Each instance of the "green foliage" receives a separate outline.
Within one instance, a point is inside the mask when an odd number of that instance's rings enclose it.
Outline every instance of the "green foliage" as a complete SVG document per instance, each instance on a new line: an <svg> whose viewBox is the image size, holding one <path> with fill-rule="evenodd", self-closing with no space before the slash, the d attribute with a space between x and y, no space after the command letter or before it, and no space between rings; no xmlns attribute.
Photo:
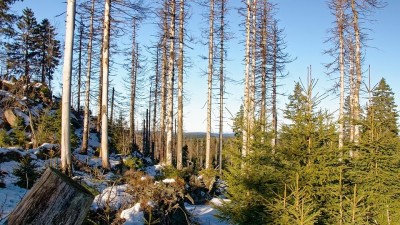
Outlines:
<svg viewBox="0 0 400 225"><path fill-rule="evenodd" d="M220 209L221 212L220 217L234 224L267 224L272 222L270 213L267 212L266 201L268 199L274 198L276 193L279 191L280 181L285 180L279 168L282 168L281 155L278 153L274 154L268 140L261 141L265 135L260 132L253 132L254 137L251 150L247 157L242 158L240 150L241 149L242 137L241 132L243 128L242 117L243 119L243 112L241 109L235 118L234 125L235 137L231 142L231 144L226 146L224 150L229 157L229 162L226 169L223 174L223 178L226 182L228 187L227 197L232 201L224 205Z"/></svg>
<svg viewBox="0 0 400 225"><path fill-rule="evenodd" d="M17 145L18 146L24 146L26 142L25 126L24 121L24 120L19 117L17 117L15 122L12 126L12 132L11 132L8 140L10 145L13 146Z"/></svg>
<svg viewBox="0 0 400 225"><path fill-rule="evenodd" d="M155 177L156 180L162 180L168 178L175 178L184 179L185 177L190 176L190 171L185 169L183 170L179 170L172 166L164 166L161 171L160 175Z"/></svg>
<svg viewBox="0 0 400 225"><path fill-rule="evenodd" d="M1 129L0 130L0 147L5 147L9 145L9 136L6 131L7 130Z"/></svg>
<svg viewBox="0 0 400 225"><path fill-rule="evenodd" d="M33 185L35 181L39 178L40 174L36 169L36 164L32 162L32 159L28 156L24 156L20 161L20 163L18 167L13 170L13 174L17 176L18 180L16 183L19 187L30 189Z"/></svg>
<svg viewBox="0 0 400 225"><path fill-rule="evenodd" d="M144 166L143 162L140 158L132 157L128 157L123 160L124 165L129 168L131 169L138 170L142 169Z"/></svg>
<svg viewBox="0 0 400 225"><path fill-rule="evenodd" d="M44 112L39 119L36 124L37 127L36 134L37 141L39 145L45 143L49 143L60 144L61 140L61 108L56 110L46 111ZM73 126L71 124L71 144L73 147L77 146L78 142L78 138L74 131L75 130Z"/></svg>
<svg viewBox="0 0 400 225"><path fill-rule="evenodd" d="M273 217L273 224L277 224L284 225L289 224L308 225L312 225L316 223L320 212L317 205L312 193L310 189L306 187L299 187L298 173L296 176L296 183L288 188L286 184L284 188L283 195L273 199L273 200L269 205L269 210L271 210Z"/></svg>

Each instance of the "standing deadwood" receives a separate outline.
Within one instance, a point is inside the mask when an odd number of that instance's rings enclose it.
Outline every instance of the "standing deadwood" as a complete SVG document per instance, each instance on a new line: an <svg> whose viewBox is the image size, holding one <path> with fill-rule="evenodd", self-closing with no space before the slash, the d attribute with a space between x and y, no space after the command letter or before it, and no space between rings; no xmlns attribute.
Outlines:
<svg viewBox="0 0 400 225"><path fill-rule="evenodd" d="M248 139L248 130L249 132L248 126L249 120L248 122L249 112L249 99L250 99L249 95L250 81L249 82L250 76L250 28L251 4L250 0L247 0L247 4L246 2L247 7L246 26L246 37L245 58L245 72L244 103L244 107L243 126L242 135L243 133L242 139L243 137L242 144L242 157L246 157L248 153L249 146Z"/></svg>
<svg viewBox="0 0 400 225"><path fill-rule="evenodd" d="M101 120L102 116L102 93L103 89L102 85L103 79L103 57L104 57L102 53L100 53L100 63L99 74L99 78L98 103L98 112L96 129L99 134L101 130L101 124L102 124ZM101 45L101 51L103 50L104 42L104 41L102 38ZM101 31L103 32L102 36L104 36L104 30ZM102 22L104 23L104 18Z"/></svg>
<svg viewBox="0 0 400 225"><path fill-rule="evenodd" d="M131 75L130 82L131 80L130 89L130 93L131 91L130 98L130 128L129 126L130 141L131 149L134 150L134 146L136 145L135 138L135 111L136 91L136 83L137 79L136 68L136 62L137 60L136 55L137 57L136 50L137 52L136 45L136 19L133 19L133 34L131 60Z"/></svg>
<svg viewBox="0 0 400 225"><path fill-rule="evenodd" d="M82 67L82 59L83 43L83 39L84 27L83 22L81 17L79 29L79 37L78 56L78 74L77 93L77 111L79 115L80 110L81 96L81 89Z"/></svg>
<svg viewBox="0 0 400 225"><path fill-rule="evenodd" d="M153 125L152 129L153 131L152 144L153 160L156 159L160 159L159 156L159 146L155 143L157 143L156 138L156 127L158 99L159 81L160 77L159 64L159 49L157 45L156 52L156 64L155 73L156 71L155 78L155 89L154 93L153 112Z"/></svg>
<svg viewBox="0 0 400 225"><path fill-rule="evenodd" d="M165 138L166 118L167 93L167 73L168 69L167 56L168 56L167 49L168 27L168 6L167 1L164 1L164 6L162 14L163 18L163 35L161 44L162 52L162 65L161 78L162 76L161 85L161 99L160 122L160 146L159 157L161 162L165 162L166 158L166 147L165 143L166 137Z"/></svg>
<svg viewBox="0 0 400 225"><path fill-rule="evenodd" d="M166 165L172 165L172 157L173 139L172 141L173 135L173 99L174 91L173 93L174 87L174 72L175 50L175 23L176 17L175 13L176 9L176 0L171 0L169 5L170 9L170 17L171 15L170 21L169 34L168 36L170 40L169 47L168 73L168 89L167 98L168 102L167 121L167 129L166 152Z"/></svg>
<svg viewBox="0 0 400 225"><path fill-rule="evenodd" d="M340 81L340 99L339 120L339 148L342 148L344 144L344 90L344 36L344 0L337 0L336 5L336 16L337 30L339 38L339 59Z"/></svg>
<svg viewBox="0 0 400 225"><path fill-rule="evenodd" d="M88 50L87 72L86 79L85 101L84 116L84 125L83 132L81 153L86 153L88 148L89 130L89 123L90 119L89 116L90 108L89 110L90 98L90 86L91 72L92 52L93 32L94 12L95 0L92 0L90 15L89 35Z"/></svg>
<svg viewBox="0 0 400 225"><path fill-rule="evenodd" d="M278 67L277 63L278 59L278 50L278 32L277 21L275 20L273 21L272 30L272 47L273 45L272 54L273 59L272 66L272 127L273 137L271 141L271 144L273 148L273 154L275 151L275 147L277 143L277 126L278 122L277 111L277 79Z"/></svg>
<svg viewBox="0 0 400 225"><path fill-rule="evenodd" d="M114 102L115 98L114 100L115 94L115 89L113 86L112 90L111 101L111 105L110 120L110 126L112 130L113 124L113 118L114 110L115 100Z"/></svg>
<svg viewBox="0 0 400 225"><path fill-rule="evenodd" d="M209 25L209 44L208 65L208 88L207 109L207 117L206 150L205 168L207 169L211 167L211 119L212 97L212 91L213 69L214 43L214 0L210 0L210 4Z"/></svg>
<svg viewBox="0 0 400 225"><path fill-rule="evenodd" d="M104 21L103 41L102 58L103 58L102 65L103 74L102 87L102 105L101 110L102 116L101 120L102 124L101 131L101 145L102 167L106 169L110 169L109 161L108 156L109 158L108 151L108 88L109 66L109 52L110 42L109 44L110 38L110 16L111 0L105 0Z"/></svg>
<svg viewBox="0 0 400 225"><path fill-rule="evenodd" d="M219 79L220 85L219 89L220 93L219 92L220 97L219 120L219 146L218 150L219 154L219 173L222 174L222 161L223 139L223 116L224 110L223 112L224 104L224 85L225 87L224 80L224 63L225 57L224 59L225 53L224 45L225 37L225 22L224 20L226 7L225 9L225 0L221 0L220 13L220 58Z"/></svg>
<svg viewBox="0 0 400 225"><path fill-rule="evenodd" d="M255 82L257 69L256 66L256 62L257 54L256 50L257 30L257 0L253 0L251 12L252 13L251 28L252 35L251 44L251 75L249 79L249 99L248 120L247 118L248 124L248 130L249 140L253 140L254 138L253 132L254 127L255 105L255 93L256 89ZM248 152L250 151L250 147L249 146ZM251 143L248 145L251 146Z"/></svg>
<svg viewBox="0 0 400 225"><path fill-rule="evenodd" d="M178 71L178 111L177 134L177 150L176 148L177 156L177 169L182 169L183 166L182 163L183 133L183 78L184 51L183 49L184 45L184 6L185 2L184 0L180 0L180 11L179 18L180 22L179 27L179 48Z"/></svg>
<svg viewBox="0 0 400 225"><path fill-rule="evenodd" d="M9 216L6 224L12 225L25 224L41 224L45 225L49 224L59 224L68 225L76 224L78 225L82 223L93 201L94 197L89 191L68 177L53 168L48 168L41 177Z"/></svg>
<svg viewBox="0 0 400 225"><path fill-rule="evenodd" d="M76 4L75 0L68 0L67 5L67 15L66 24L65 45L64 55L63 76L63 81L62 104L62 111L61 134L61 166L63 173L72 176L71 146L70 137L71 133L70 128L70 120L71 86L72 63L73 57L73 42L74 36L75 18L75 14Z"/></svg>
<svg viewBox="0 0 400 225"><path fill-rule="evenodd" d="M266 132L266 86L267 78L268 48L268 38L267 40L268 35L267 22L268 24L267 15L268 12L267 7L267 0L263 0L262 16L261 21L261 41L260 45L261 51L261 103L260 116L261 128L261 132L264 133Z"/></svg>
<svg viewBox="0 0 400 225"><path fill-rule="evenodd" d="M352 104L353 104L354 113L353 118L355 123L360 123L359 122L360 116L360 112L359 95L362 76L361 67L361 44L360 35L358 13L356 6L355 0L351 0L351 7L353 15L353 26L355 37L355 59L356 77L356 81L354 87L354 95ZM360 135L360 126L357 124L354 127L354 143L358 144L359 143Z"/></svg>

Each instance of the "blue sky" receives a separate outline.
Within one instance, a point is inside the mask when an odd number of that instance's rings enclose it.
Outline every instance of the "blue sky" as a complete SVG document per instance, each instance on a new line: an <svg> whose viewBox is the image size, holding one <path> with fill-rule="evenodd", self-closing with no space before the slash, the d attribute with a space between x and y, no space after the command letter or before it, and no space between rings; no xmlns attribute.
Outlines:
<svg viewBox="0 0 400 225"><path fill-rule="evenodd" d="M286 79L281 81L282 86L279 92L289 95L293 89L294 82L300 79L305 80L308 65L312 65L313 71L313 77L319 80L316 91L322 93L334 84L327 75L323 64L328 62L332 59L321 53L330 47L325 41L328 35L327 31L333 24L334 19L328 8L325 0L275 0L271 2L277 3L279 9L276 18L280 20L280 27L285 29L287 50L293 57L298 57L295 61L287 65L289 75ZM400 27L398 23L400 19L400 0L387 0L388 6L375 12L372 18L375 22L364 24L367 28L372 29L369 33L371 40L367 44L372 47L366 48L366 55L363 70L367 71L368 65L371 65L371 76L372 84L377 83L381 77L386 78L396 95L397 104L400 104L398 97L400 93L400 45ZM197 44L190 44L195 49L188 52L194 66L186 70L185 87L187 100L184 107L185 131L204 131L206 127L206 116L207 78L202 75L202 70L206 70L207 66L206 62L202 60L197 56L207 54L207 47ZM242 62L244 54L244 46L241 42L244 38L244 33L240 31L239 25L243 19L237 14L237 8L243 4L238 0L229 0L231 10L227 19L235 38L229 41L228 60L226 64L227 75L234 80L239 81L243 79L244 66ZM25 7L32 8L38 20L48 18L57 27L60 34L60 39L63 39L65 14L57 17L66 10L65 0L26 0L16 4L13 8L17 11ZM243 85L231 83L226 88L227 93L226 107L233 115L238 111L243 93ZM201 11L206 14L207 10L197 7L190 9L193 13L189 28L194 36L199 36L201 27L208 26L201 17ZM154 21L145 21L139 31L139 41L143 47L151 44L154 27L150 24ZM338 99L331 95L320 105L333 111L338 108ZM230 113L225 113L226 121L225 132L230 132ZM283 96L279 98L280 109L284 108L287 97ZM217 125L217 108L214 113L215 121ZM215 125L213 131L217 133L218 129ZM116 80L118 87L120 81ZM337 77L337 73L332 76Z"/></svg>

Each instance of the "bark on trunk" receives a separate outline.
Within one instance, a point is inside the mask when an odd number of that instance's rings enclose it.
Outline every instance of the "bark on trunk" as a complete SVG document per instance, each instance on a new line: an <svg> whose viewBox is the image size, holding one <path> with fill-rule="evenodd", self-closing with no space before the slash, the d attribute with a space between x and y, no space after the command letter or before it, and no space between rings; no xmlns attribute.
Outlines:
<svg viewBox="0 0 400 225"><path fill-rule="evenodd" d="M135 139L135 110L136 90L136 84L137 76L135 66L136 68L136 60L137 62L136 55L137 57L136 50L136 21L134 18L133 25L133 38L132 43L131 64L131 85L130 89L131 93L130 100L130 139L131 151L135 149L133 149L136 144Z"/></svg>
<svg viewBox="0 0 400 225"><path fill-rule="evenodd" d="M354 91L355 91L354 96L354 117L353 115L355 125L354 128L354 144L358 144L360 140L360 129L359 131L360 126L358 125L360 117L360 112L359 95L362 76L361 67L361 44L359 27L358 14L355 3L355 0L351 0L351 6L353 14L353 26L355 34L355 57L356 77L356 81Z"/></svg>
<svg viewBox="0 0 400 225"><path fill-rule="evenodd" d="M249 128L248 129L249 120L248 122L249 110L249 97L249 90L250 86L249 82L250 76L250 28L251 4L250 0L247 0L247 7L246 28L246 43L245 52L246 50L245 57L245 77L244 98L243 119L242 144L242 157L246 157L248 153L248 134Z"/></svg>
<svg viewBox="0 0 400 225"><path fill-rule="evenodd" d="M178 106L177 139L177 150L176 148L177 156L177 169L182 169L183 165L182 164L183 153L182 155L183 141L183 74L184 52L183 48L184 44L184 6L185 2L186 1L182 0L180 2L180 14L179 18L180 22L179 27L179 46L178 79Z"/></svg>
<svg viewBox="0 0 400 225"><path fill-rule="evenodd" d="M168 73L168 101L167 124L167 129L166 152L166 165L172 165L173 133L173 99L174 91L173 93L174 87L174 72L175 50L174 44L175 40L175 15L176 1L172 0L170 4L171 15L169 31L169 37L170 41L169 48Z"/></svg>
<svg viewBox="0 0 400 225"><path fill-rule="evenodd" d="M92 0L92 3L90 15L90 23L89 34L88 53L87 69L86 82L85 99L84 118L84 123L82 144L81 153L86 153L88 148L89 130L89 125L90 117L89 113L90 111L89 107L90 101L90 87L91 71L92 53L93 31L94 12L95 0Z"/></svg>
<svg viewBox="0 0 400 225"><path fill-rule="evenodd" d="M61 136L61 166L62 170L65 174L72 175L71 149L70 134L70 123L71 89L71 82L72 66L73 56L72 52L73 50L73 46L75 19L75 9L76 5L75 0L68 0L67 9L66 36L65 43L63 73L63 81L62 104L62 113Z"/></svg>
<svg viewBox="0 0 400 225"><path fill-rule="evenodd" d="M6 224L12 225L23 224L41 224L45 225L49 224L62 224L66 225L73 224L81 224L83 221L93 201L94 197L89 191L68 177L53 168L48 168L45 172L28 193L9 216Z"/></svg>
<svg viewBox="0 0 400 225"><path fill-rule="evenodd" d="M213 60L214 52L213 54L214 46L214 0L210 0L210 5L209 26L209 45L208 66L208 88L207 109L207 123L206 144L206 157L205 168L207 169L211 167L211 117L212 95L212 91L213 69Z"/></svg>
<svg viewBox="0 0 400 225"><path fill-rule="evenodd" d="M339 51L340 83L340 99L339 120L339 148L342 148L344 144L344 90L344 16L343 1L339 0L337 6L337 23L339 38Z"/></svg>
<svg viewBox="0 0 400 225"><path fill-rule="evenodd" d="M103 42L102 56L103 60L102 65L103 72L102 89L102 103L101 112L102 116L101 120L102 124L101 131L101 147L102 167L106 169L110 168L108 156L108 87L109 65L109 49L110 43L109 45L110 33L110 16L111 0L106 0L105 3L104 31Z"/></svg>
<svg viewBox="0 0 400 225"><path fill-rule="evenodd" d="M223 118L224 110L223 112L224 104L224 72L224 59L225 51L224 47L225 33L224 27L225 29L225 23L224 19L225 15L225 0L221 0L220 19L220 70L220 102L219 115L220 113L219 120L219 146L218 150L219 154L219 171L221 175L222 173L222 160L223 140Z"/></svg>

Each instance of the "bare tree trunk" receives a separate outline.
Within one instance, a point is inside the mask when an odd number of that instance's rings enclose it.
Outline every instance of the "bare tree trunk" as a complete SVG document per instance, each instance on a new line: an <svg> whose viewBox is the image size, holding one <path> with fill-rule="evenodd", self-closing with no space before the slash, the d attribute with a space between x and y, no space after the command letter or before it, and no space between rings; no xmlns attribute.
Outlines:
<svg viewBox="0 0 400 225"><path fill-rule="evenodd" d="M105 0L104 21L104 30L103 43L102 56L103 60L102 65L103 70L102 91L102 112L101 142L102 164L102 168L108 169L110 168L108 156L108 97L108 87L109 65L109 50L110 42L109 44L110 38L110 16L111 0Z"/></svg>
<svg viewBox="0 0 400 225"><path fill-rule="evenodd" d="M243 124L243 128L242 135L243 133L242 148L242 157L246 157L248 153L249 146L248 139L249 123L248 119L249 115L250 99L249 93L250 83L249 78L250 80L250 24L251 8L251 4L250 0L247 0L247 7L246 28L246 39L245 60L245 77L244 98L244 107Z"/></svg>
<svg viewBox="0 0 400 225"><path fill-rule="evenodd" d="M261 70L261 105L260 114L261 128L261 132L264 134L266 131L266 93L267 71L267 59L268 55L267 42L268 31L267 26L267 12L268 14L267 7L267 0L263 0L263 9L261 27L262 30L261 35L261 55L262 59Z"/></svg>
<svg viewBox="0 0 400 225"><path fill-rule="evenodd" d="M355 134L354 136L355 126L354 110L355 106L354 104L355 88L355 73L354 66L355 62L354 57L354 44L353 42L350 38L348 41L349 51L348 49L349 55L348 53L349 61L349 81L350 91L349 104L349 108L350 114L349 112L350 130L350 142L354 144L354 140Z"/></svg>
<svg viewBox="0 0 400 225"><path fill-rule="evenodd" d="M219 73L220 77L219 76L220 88L220 96L219 121L219 173L222 174L222 161L223 139L223 127L224 109L223 111L224 105L224 77L224 67L225 51L224 47L225 33L225 23L224 19L225 15L225 0L221 0L220 19L220 69Z"/></svg>
<svg viewBox="0 0 400 225"><path fill-rule="evenodd" d="M166 165L172 165L172 161L173 139L173 107L174 73L175 49L175 18L176 0L171 0L170 5L170 15L171 15L169 31L169 37L170 41L169 48L168 73L168 100L167 123L167 130L166 151Z"/></svg>
<svg viewBox="0 0 400 225"><path fill-rule="evenodd" d="M273 32L272 36L273 36L272 40L273 48L273 55L272 76L272 129L273 137L271 143L271 144L273 148L273 153L275 153L275 147L277 143L277 124L278 126L277 115L277 76L278 70L277 72L278 51L278 31L277 22L275 19L273 26L272 32Z"/></svg>
<svg viewBox="0 0 400 225"><path fill-rule="evenodd" d="M115 101L114 103L115 92L115 88L113 86L112 91L111 102L111 106L110 121L110 125L109 123L111 130L113 126L113 117L114 109L114 105Z"/></svg>
<svg viewBox="0 0 400 225"><path fill-rule="evenodd" d="M79 38L78 57L78 74L77 93L77 111L79 115L80 110L81 96L81 88L82 84L81 80L82 74L82 60L83 42L83 31L84 33L82 18L80 22L79 33Z"/></svg>
<svg viewBox="0 0 400 225"><path fill-rule="evenodd" d="M214 0L210 0L210 5L209 26L209 45L208 66L208 87L207 108L207 117L206 150L206 159L205 168L207 169L211 167L211 118L212 96L212 91L213 69L213 58L214 52L213 54L214 46Z"/></svg>
<svg viewBox="0 0 400 225"><path fill-rule="evenodd" d="M355 3L355 0L351 0L351 6L353 14L353 26L355 34L355 57L356 77L356 81L354 91L354 122L356 123L354 127L354 144L358 144L360 140L360 129L359 131L360 126L358 125L360 117L360 112L359 95L362 76L361 67L361 49L360 51L361 46L360 33L359 29L358 14Z"/></svg>
<svg viewBox="0 0 400 225"><path fill-rule="evenodd" d="M135 140L135 111L136 91L136 83L137 79L136 68L137 55L136 42L136 19L134 19L133 22L133 34L131 60L131 65L130 92L131 90L130 97L130 121L129 132L131 151L134 150L134 146L136 145Z"/></svg>
<svg viewBox="0 0 400 225"><path fill-rule="evenodd" d="M249 79L249 88L250 86L249 95L249 108L248 123L249 131L248 129L249 140L253 141L254 137L254 127L255 105L255 92L256 64L256 51L257 29L256 17L257 13L257 0L253 0L252 15L252 28L251 54L251 76ZM247 150L251 152L251 147ZM251 146L251 143L248 145Z"/></svg>
<svg viewBox="0 0 400 225"><path fill-rule="evenodd" d="M344 9L344 5L343 0L338 0L336 11L337 23L339 39L339 53L340 85L340 99L339 120L339 148L343 148L344 142L344 88Z"/></svg>
<svg viewBox="0 0 400 225"><path fill-rule="evenodd" d="M95 0L92 0L92 4L90 14L90 21L89 34L88 53L87 70L86 83L85 98L84 119L83 137L82 144L81 153L86 153L88 148L89 130L89 125L90 117L89 113L90 95L90 88L91 70L92 52L93 30L94 12Z"/></svg>
<svg viewBox="0 0 400 225"><path fill-rule="evenodd" d="M103 79L103 57L104 57L102 53L100 53L100 57L99 80L99 84L98 103L98 109L97 124L96 129L99 134L101 131L101 124L102 124L101 120L102 116L102 91L103 89L102 85ZM104 42L104 41L102 38L101 45L101 51L103 50ZM103 29L103 35L101 36L104 36L104 31ZM104 21L103 22L104 24Z"/></svg>
<svg viewBox="0 0 400 225"><path fill-rule="evenodd" d="M183 75L184 69L183 71L184 57L184 49L183 51L184 45L184 6L185 2L184 0L180 0L180 13L179 18L180 22L179 27L179 49L178 72L178 111L177 134L177 146L176 150L177 154L177 169L182 169L183 166L182 163L183 133Z"/></svg>
<svg viewBox="0 0 400 225"><path fill-rule="evenodd" d="M68 0L67 5L67 12L65 42L64 58L63 73L63 81L62 104L62 113L61 136L61 164L62 172L70 176L72 176L71 146L70 139L70 119L71 85L72 64L73 58L73 47L75 20L75 13L76 5L75 0Z"/></svg>
<svg viewBox="0 0 400 225"><path fill-rule="evenodd" d="M167 74L168 70L167 55L168 57L167 48L168 26L168 5L166 1L164 2L163 23L163 30L164 36L163 36L161 45L163 53L162 54L162 70L161 74L162 78L161 89L161 99L160 122L160 161L165 163L166 159L166 131L165 133L166 125L166 116L167 94Z"/></svg>
<svg viewBox="0 0 400 225"><path fill-rule="evenodd" d="M159 156L159 145L157 145L156 132L157 107L158 103L158 99L159 83L160 76L159 65L159 49L157 45L156 59L156 63L155 86L154 96L153 109L153 125L152 129L153 131L153 135L152 142L153 140L152 146L153 144L153 148L152 150L154 155L154 159L160 159Z"/></svg>

